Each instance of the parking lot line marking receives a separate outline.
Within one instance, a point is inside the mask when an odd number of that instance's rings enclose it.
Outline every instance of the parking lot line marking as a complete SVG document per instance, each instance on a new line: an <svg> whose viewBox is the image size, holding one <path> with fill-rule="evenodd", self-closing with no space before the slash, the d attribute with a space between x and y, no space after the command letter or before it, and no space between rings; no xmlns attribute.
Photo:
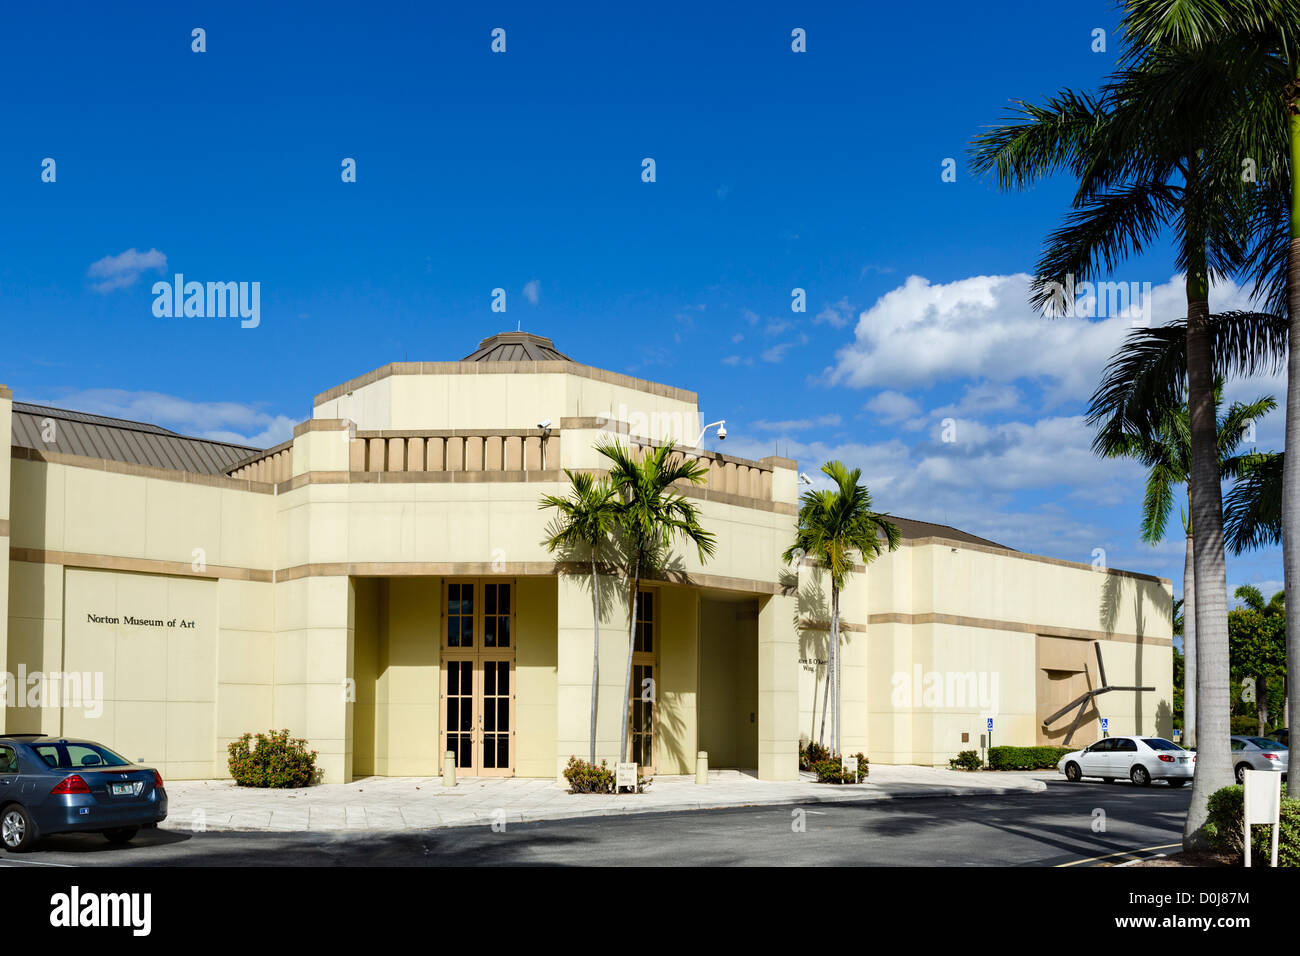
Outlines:
<svg viewBox="0 0 1300 956"><path fill-rule="evenodd" d="M70 867L74 865L68 864L5 858L0 860L0 866L41 866L64 867Z"/></svg>
<svg viewBox="0 0 1300 956"><path fill-rule="evenodd" d="M1057 868L1067 867L1124 856L1156 850L1164 850L1182 846L1181 842L1177 843L1149 847L1117 852L1085 859L1077 860L1057 865Z"/></svg>

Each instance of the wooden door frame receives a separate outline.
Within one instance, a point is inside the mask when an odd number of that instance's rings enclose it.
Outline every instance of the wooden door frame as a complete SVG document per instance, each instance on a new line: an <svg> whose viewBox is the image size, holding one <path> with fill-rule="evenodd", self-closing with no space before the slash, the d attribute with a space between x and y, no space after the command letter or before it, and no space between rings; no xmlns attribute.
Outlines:
<svg viewBox="0 0 1300 956"><path fill-rule="evenodd" d="M446 663L453 661L470 661L472 678L471 766L456 768L469 776L514 776L517 759L517 630L518 587L516 578L501 576L455 576L443 578L441 582L439 692L440 760L446 758L448 733L446 707L448 680ZM485 681L484 666L487 661L508 661L510 684L508 766L503 768L484 768L482 751L484 743ZM509 617L510 645L505 648L484 646L485 588L486 584L509 584L511 597ZM449 591L452 584L471 585L473 605L473 645L469 648L448 645Z"/></svg>
<svg viewBox="0 0 1300 956"><path fill-rule="evenodd" d="M660 726L659 707L661 694L662 672L660 663L662 590L657 587L648 587L643 584L638 595L638 609L644 608L639 597L649 593L655 600L651 620L651 639L654 650L650 653L634 651L632 662L634 668L638 665L650 665L653 669L654 697L651 703L651 764L639 766L638 773L644 770L652 774L657 770L660 741ZM639 688L630 685L628 707L628 730L629 750L633 742L630 707L632 700L639 699ZM630 752L623 755L622 760L628 760L633 756Z"/></svg>

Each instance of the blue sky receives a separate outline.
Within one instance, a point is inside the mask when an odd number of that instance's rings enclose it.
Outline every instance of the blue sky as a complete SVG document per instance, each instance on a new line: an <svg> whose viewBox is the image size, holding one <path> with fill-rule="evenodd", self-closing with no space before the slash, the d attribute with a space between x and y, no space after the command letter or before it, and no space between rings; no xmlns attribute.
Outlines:
<svg viewBox="0 0 1300 956"><path fill-rule="evenodd" d="M1114 65L1119 46L1113 4L1002 2L997 9L945 2L928 10L882 4L610 7L483 4L466 13L423 4L134 4L126 11L85 3L0 11L0 81L7 92L0 160L0 310L8 334L0 374L18 398L151 420L185 432L270 445L310 414L313 394L389 361L459 359L485 336L520 323L583 362L697 390L708 419L727 417L733 454L790 453L810 473L831 456L862 467L880 509L956 525L1016 547L1087 563L1099 547L1110 564L1182 579L1181 538L1154 549L1136 540L1142 474L1135 466L1093 459L1079 414L1101 366L1131 325L1125 317L1049 321L1028 310L1023 288L1042 241L1067 208L1069 182L1004 195L968 170L967 144L1015 98L1037 100L1063 86L1093 89ZM178 271L195 280L261 282L261 325L243 330L236 319L155 318L151 284ZM1116 279L1152 283L1155 323L1180 318L1180 290L1167 246L1117 269ZM1274 549L1230 561L1229 582L1280 588L1280 555ZM1283 395L1281 381L1234 383L1229 396ZM1259 446L1281 447L1281 415L1259 423ZM494 287L507 289L507 315L489 310ZM807 290L807 313L790 311L792 288ZM357 182L340 181L342 158L356 158ZM207 53L191 52L192 28L206 30ZM655 158L657 182L641 182L642 158ZM506 53L489 50L494 27L506 29ZM807 31L807 53L791 52L793 28ZM941 181L943 159L957 160L956 182ZM44 158L56 160L56 182L40 181ZM1094 29L1106 30L1107 52L1092 52ZM1225 288L1217 304L1243 302L1240 290Z"/></svg>

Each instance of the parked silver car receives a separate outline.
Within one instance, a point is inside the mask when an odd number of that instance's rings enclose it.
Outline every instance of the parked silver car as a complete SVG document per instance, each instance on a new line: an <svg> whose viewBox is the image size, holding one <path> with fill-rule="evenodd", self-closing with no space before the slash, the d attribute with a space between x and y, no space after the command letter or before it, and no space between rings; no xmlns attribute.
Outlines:
<svg viewBox="0 0 1300 956"><path fill-rule="evenodd" d="M1251 770L1281 773L1285 779L1288 769L1288 758L1289 752L1287 746L1276 740L1264 737L1240 736L1233 735L1231 739L1231 750L1235 776L1238 783L1244 783L1244 771Z"/></svg>

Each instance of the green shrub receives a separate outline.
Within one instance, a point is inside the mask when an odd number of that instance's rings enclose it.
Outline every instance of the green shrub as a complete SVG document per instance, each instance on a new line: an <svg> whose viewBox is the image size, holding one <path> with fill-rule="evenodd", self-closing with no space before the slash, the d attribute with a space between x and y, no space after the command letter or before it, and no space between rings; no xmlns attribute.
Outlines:
<svg viewBox="0 0 1300 956"><path fill-rule="evenodd" d="M1067 753L1071 752L1069 748L1050 746L1017 747L1013 746L997 746L988 749L988 766L994 770L1046 770L1055 769L1061 758Z"/></svg>
<svg viewBox="0 0 1300 956"><path fill-rule="evenodd" d="M978 752L975 750L967 750L959 752L958 756L949 760L950 769L958 770L977 771L982 768L982 762Z"/></svg>
<svg viewBox="0 0 1300 956"><path fill-rule="evenodd" d="M1205 831L1211 847L1218 852L1240 860L1244 859L1243 827L1244 799L1244 786L1235 785L1219 789L1210 796ZM1279 822L1278 865L1288 867L1300 867L1300 799L1289 799L1283 783ZM1252 863L1266 865L1271 858L1271 827L1257 825L1252 827Z"/></svg>
<svg viewBox="0 0 1300 956"><path fill-rule="evenodd" d="M1254 736L1258 735L1260 726L1258 718L1254 716L1232 715L1230 718L1230 733L1233 735Z"/></svg>
<svg viewBox="0 0 1300 956"><path fill-rule="evenodd" d="M290 737L288 729L256 734L255 742L252 734L246 733L228 745L228 765L230 774L238 785L261 788L297 788L309 786L316 777L316 751L307 749L307 740Z"/></svg>
<svg viewBox="0 0 1300 956"><path fill-rule="evenodd" d="M815 742L810 742L805 746L801 746L799 758L801 770L810 771L814 765L830 758L831 754L829 749Z"/></svg>
<svg viewBox="0 0 1300 956"><path fill-rule="evenodd" d="M854 755L858 761L858 769L856 777L852 774L844 771L841 759L835 756L829 756L812 764L811 769L817 776L819 782L837 784L851 784L863 782L869 776L869 760L860 752Z"/></svg>
<svg viewBox="0 0 1300 956"><path fill-rule="evenodd" d="M608 767L606 761L602 760L599 766L572 755L563 773L570 786L570 793L615 793L616 773Z"/></svg>

